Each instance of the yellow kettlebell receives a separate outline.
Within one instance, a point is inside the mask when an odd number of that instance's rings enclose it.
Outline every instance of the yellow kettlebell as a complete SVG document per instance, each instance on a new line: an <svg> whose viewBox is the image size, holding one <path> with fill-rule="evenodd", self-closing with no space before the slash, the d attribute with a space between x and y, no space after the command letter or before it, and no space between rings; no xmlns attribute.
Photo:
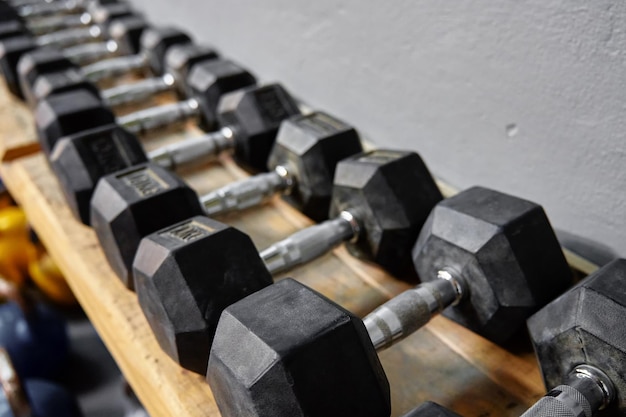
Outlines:
<svg viewBox="0 0 626 417"><path fill-rule="evenodd" d="M35 245L30 241L28 224L24 212L17 207L12 206L0 210L0 275L2 275L19 286L23 285L28 275L28 264L37 259L37 251Z"/></svg>

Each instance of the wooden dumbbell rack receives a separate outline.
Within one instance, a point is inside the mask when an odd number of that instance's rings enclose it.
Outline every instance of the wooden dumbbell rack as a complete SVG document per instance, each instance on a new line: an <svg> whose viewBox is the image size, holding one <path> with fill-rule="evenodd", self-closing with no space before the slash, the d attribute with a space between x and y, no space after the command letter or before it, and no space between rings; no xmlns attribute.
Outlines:
<svg viewBox="0 0 626 417"><path fill-rule="evenodd" d="M21 103L13 99L3 83L0 87L0 174L14 197L26 212L31 223L66 276L79 301L124 374L152 417L183 416L187 417L220 416L208 385L201 376L182 369L161 351L140 309L135 294L125 289L108 265L92 230L75 221L64 201L57 183L36 141L31 112ZM391 385L394 417L427 400L438 401L465 416L517 416L545 393L531 346L524 340L504 349L476 335L443 317L437 317L423 329L398 345L382 353L381 359ZM388 299L409 287L375 267L355 259L340 247L332 253L287 274L316 289L358 315L363 316ZM265 206L220 219L250 234L259 250L312 223L277 197ZM228 157L222 157L217 163L184 172L183 176L200 194L247 175ZM149 150L187 135L196 129L190 125L185 132L177 132L143 142ZM596 267L566 251L570 265L584 273L591 273ZM442 184L445 196L454 193Z"/></svg>

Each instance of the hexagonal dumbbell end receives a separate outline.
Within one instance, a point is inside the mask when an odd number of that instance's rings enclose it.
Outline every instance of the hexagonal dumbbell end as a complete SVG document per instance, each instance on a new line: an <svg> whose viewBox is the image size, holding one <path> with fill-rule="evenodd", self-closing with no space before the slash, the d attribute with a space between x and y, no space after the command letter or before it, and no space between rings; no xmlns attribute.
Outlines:
<svg viewBox="0 0 626 417"><path fill-rule="evenodd" d="M186 88L186 82L190 72L194 67L197 64L218 59L219 56L216 50L212 47L204 45L200 45L193 43L175 45L169 48L165 56L165 65L169 74L173 76L176 81L179 92L181 96L186 95L185 86Z"/></svg>
<svg viewBox="0 0 626 417"><path fill-rule="evenodd" d="M259 87L252 87L228 94L221 99L218 108L218 121L221 126L227 126L232 129L234 136L234 143L235 157L243 166L255 171L265 171L267 167L267 159L274 144L277 132L282 121L292 116L300 114L297 104L288 92L280 84L270 84Z"/></svg>
<svg viewBox="0 0 626 417"><path fill-rule="evenodd" d="M361 142L355 129L334 117L321 112L315 112L311 114L295 116L282 123L268 161L269 173L259 174L244 180L235 182L212 192L202 199L208 214L212 216L235 210L241 210L260 204L279 193L293 206L316 221L322 221L328 217L335 170L338 162L349 156L362 152Z"/></svg>
<svg viewBox="0 0 626 417"><path fill-rule="evenodd" d="M459 415L446 408L439 405L433 402L426 402L419 407L412 410L408 413L402 417L460 417Z"/></svg>
<svg viewBox="0 0 626 417"><path fill-rule="evenodd" d="M141 307L162 349L183 367L198 373L206 374L210 348L221 313L229 305L271 284L272 278L259 257L254 245L248 236L236 229L202 216L197 216L151 234L142 240L133 265L136 290Z"/></svg>
<svg viewBox="0 0 626 417"><path fill-rule="evenodd" d="M37 78L30 91L23 91L27 102L31 108L35 108L39 102L54 94L59 94L79 90L89 91L94 97L100 97L100 89L94 84L85 79L82 75L81 71L77 69L68 69L64 71L55 72L44 74Z"/></svg>
<svg viewBox="0 0 626 417"><path fill-rule="evenodd" d="M188 34L174 27L162 27L158 28L149 28L142 33L140 41L142 53L147 54L149 66L154 74L162 75L166 72L165 61L166 54L169 48L174 45L191 43L192 39Z"/></svg>
<svg viewBox="0 0 626 417"><path fill-rule="evenodd" d="M0 39L7 39L13 37L22 35L28 32L26 28L25 28L23 23L19 20L4 20L4 16L0 16L0 35ZM3 13L0 10L0 15Z"/></svg>
<svg viewBox="0 0 626 417"><path fill-rule="evenodd" d="M217 111L218 105L222 96L228 93L256 85L256 80L254 76L242 67L232 62L233 61L213 59L194 65L187 78L185 85L186 92L189 97L193 97L198 101L200 112L200 127L205 130L209 131L217 128Z"/></svg>
<svg viewBox="0 0 626 417"><path fill-rule="evenodd" d="M74 216L85 224L89 225L90 203L96 184L101 177L141 163L147 162L147 158L140 143L136 137L119 126L112 124L92 129L62 138L56 145L50 156L50 164L57 177L66 200Z"/></svg>
<svg viewBox="0 0 626 417"><path fill-rule="evenodd" d="M153 164L142 164L101 178L96 187L91 202L91 223L109 263L116 274L129 289L135 288L132 277L132 262L142 238L165 227L194 216L203 214L203 210L196 194L180 178L158 166Z"/></svg>
<svg viewBox="0 0 626 417"><path fill-rule="evenodd" d="M78 66L73 63L59 50L52 48L38 48L28 53L24 54L18 63L17 70L19 82L25 98L28 103L32 105L35 101L32 94L32 89L36 81L41 75L70 70L78 70Z"/></svg>
<svg viewBox="0 0 626 417"><path fill-rule="evenodd" d="M141 39L142 33L150 27L149 23L145 19L144 17L137 15L131 15L112 20L108 31L109 37L117 43L118 47L118 53L121 55L129 55L136 54L140 52Z"/></svg>
<svg viewBox="0 0 626 417"><path fill-rule="evenodd" d="M414 264L423 283L446 281L453 284L463 297L458 304L443 311L445 315L474 331L498 343L505 341L525 323L526 318L560 294L572 283L572 275L550 223L542 207L532 202L481 187L474 187L439 203L433 210L425 224L413 249Z"/></svg>
<svg viewBox="0 0 626 417"><path fill-rule="evenodd" d="M223 417L247 415L261 417L332 416L390 416L390 398L389 385L375 351L361 320L316 292L290 279L286 279L260 291L229 307L225 310L219 323L210 355L207 378Z"/></svg>
<svg viewBox="0 0 626 417"><path fill-rule="evenodd" d="M98 97L89 91L80 89L53 95L44 100L40 101L35 110L35 119L40 144L44 152L49 155L57 141L62 137L71 135L79 132L114 123L116 119L111 110L104 106Z"/></svg>
<svg viewBox="0 0 626 417"><path fill-rule="evenodd" d="M626 307L626 260L621 259L612 262L596 272L541 310L528 320L528 327L541 368L545 384L551 391L525 414L526 417L563 415L592 417L597 410L605 410L597 415L616 417L626 415Z"/></svg>
<svg viewBox="0 0 626 417"><path fill-rule="evenodd" d="M327 218L330 204L336 167L341 160L362 152L362 146L356 130L342 121L322 112L315 112L305 116L296 116L282 123L273 149L268 162L268 166L275 171L277 167L283 167L295 180L295 185L283 196L289 203L317 222Z"/></svg>
<svg viewBox="0 0 626 417"><path fill-rule="evenodd" d="M36 49L37 45L33 37L29 35L23 35L21 36L11 37L7 39L3 39L0 43L0 67L9 91L17 97L23 99L24 96L20 86L17 70L18 63L21 57L25 54Z"/></svg>
<svg viewBox="0 0 626 417"><path fill-rule="evenodd" d="M261 255L271 272L283 271L318 257L342 243L346 243L348 250L356 256L376 263L394 274L400 274L410 267L411 248L431 209L441 200L442 196L425 164L417 153L405 151L376 150L359 154L345 159L338 164L336 168L329 220L318 225L302 230L262 251Z"/></svg>

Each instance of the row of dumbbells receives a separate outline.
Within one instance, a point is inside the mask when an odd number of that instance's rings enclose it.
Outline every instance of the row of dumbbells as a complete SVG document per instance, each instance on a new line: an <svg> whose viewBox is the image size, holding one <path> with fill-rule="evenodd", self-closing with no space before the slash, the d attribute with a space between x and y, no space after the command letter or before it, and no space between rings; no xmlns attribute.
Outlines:
<svg viewBox="0 0 626 417"><path fill-rule="evenodd" d="M63 51L32 49L1 63L8 83L15 74L16 88L35 110L39 137L75 217L94 228L109 263L128 288L136 290L141 306L163 350L184 367L206 375L223 415L390 415L389 386L375 351L390 346L426 324L432 315L440 312L497 343L504 342L525 325L526 319L572 285L571 274L546 215L538 204L478 186L444 200L425 164L416 153L382 149L364 152L355 128L321 111L302 115L296 101L278 84L257 86L255 77L238 65L218 58L214 50L194 45L188 36L170 28L153 28L146 24L137 38L138 54L81 66ZM526 415L589 415L606 407L605 414L624 415L625 290L626 265L619 260L545 307L529 323L548 386L564 381ZM288 278L272 285L272 275L314 259L344 242L351 253L402 278L412 264L424 283L381 306L362 321L314 291ZM275 193L319 223L258 252L247 234L207 217L259 204ZM206 161L227 150L249 171L268 171L200 197L171 171L182 166ZM135 135L190 117L200 118L202 129L213 131L146 154ZM159 83L175 88L185 98L178 103L116 117L110 106L145 99ZM84 73L119 74L142 67L148 65L156 78L104 91L85 81ZM414 415L439 415L442 411L430 403Z"/></svg>

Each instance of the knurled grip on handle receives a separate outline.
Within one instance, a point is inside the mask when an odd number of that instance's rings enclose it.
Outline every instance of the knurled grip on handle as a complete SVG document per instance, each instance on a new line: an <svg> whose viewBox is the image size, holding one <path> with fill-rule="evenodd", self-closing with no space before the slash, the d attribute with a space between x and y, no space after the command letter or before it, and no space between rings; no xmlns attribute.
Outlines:
<svg viewBox="0 0 626 417"><path fill-rule="evenodd" d="M128 104L137 103L145 100L159 93L172 90L174 83L173 77L168 74L162 77L156 77L150 78L133 83L116 86L102 91L102 96L109 106L113 107Z"/></svg>
<svg viewBox="0 0 626 417"><path fill-rule="evenodd" d="M413 333L428 323L433 316L454 303L459 299L460 295L453 281L445 279L437 279L421 284L413 289L404 292L382 305L365 317L364 323L374 346L378 350L385 349Z"/></svg>
<svg viewBox="0 0 626 417"><path fill-rule="evenodd" d="M69 0L71 1L58 1L50 3L44 3L44 2L22 6L18 11L19 15L24 18L38 17L53 14L63 14L61 13L70 14L84 11L83 8L75 1Z"/></svg>
<svg viewBox="0 0 626 417"><path fill-rule="evenodd" d="M117 50L117 44L113 41L106 41L108 42L103 42L83 44L71 47L64 50L64 55L75 63L81 66L92 62L112 56Z"/></svg>
<svg viewBox="0 0 626 417"><path fill-rule="evenodd" d="M232 130L226 128L201 136L187 139L156 149L148 154L148 159L166 169L173 170L181 166L190 166L197 165L208 162L212 160L225 150L233 147L232 136Z"/></svg>
<svg viewBox="0 0 626 417"><path fill-rule="evenodd" d="M43 35L36 39L39 46L54 46L58 48L65 48L76 45L95 40L102 39L102 30L97 26L93 26L89 27L82 27L67 29Z"/></svg>
<svg viewBox="0 0 626 417"><path fill-rule="evenodd" d="M94 82L100 81L104 79L116 77L130 72L147 68L147 59L145 54L137 54L135 55L123 56L109 59L91 64L83 67L83 74L87 80Z"/></svg>
<svg viewBox="0 0 626 417"><path fill-rule="evenodd" d="M91 23L91 16L87 14L78 14L76 15L60 15L50 16L38 19L36 21L28 22L27 25L28 29L35 35L40 35L63 29L84 26Z"/></svg>
<svg viewBox="0 0 626 417"><path fill-rule="evenodd" d="M217 215L234 210L241 210L258 205L267 200L277 193L289 187L290 185L289 179L274 171L272 172L256 175L249 178L231 183L223 187L208 194L202 198L202 202L208 215L211 216Z"/></svg>
<svg viewBox="0 0 626 417"><path fill-rule="evenodd" d="M553 389L520 417L592 417L593 413L590 405L585 396L577 390L567 385L560 385Z"/></svg>
<svg viewBox="0 0 626 417"><path fill-rule="evenodd" d="M118 118L118 123L133 133L138 134L147 132L179 122L185 121L199 115L199 106L197 101L193 99L155 107L135 112L125 116Z"/></svg>
<svg viewBox="0 0 626 417"><path fill-rule="evenodd" d="M350 239L355 236L355 230L351 223L341 216L334 219L328 220L322 223L302 230L281 241L274 244L261 252L260 255L269 271L273 274L282 271L287 270L316 258L330 251L341 243Z"/></svg>

